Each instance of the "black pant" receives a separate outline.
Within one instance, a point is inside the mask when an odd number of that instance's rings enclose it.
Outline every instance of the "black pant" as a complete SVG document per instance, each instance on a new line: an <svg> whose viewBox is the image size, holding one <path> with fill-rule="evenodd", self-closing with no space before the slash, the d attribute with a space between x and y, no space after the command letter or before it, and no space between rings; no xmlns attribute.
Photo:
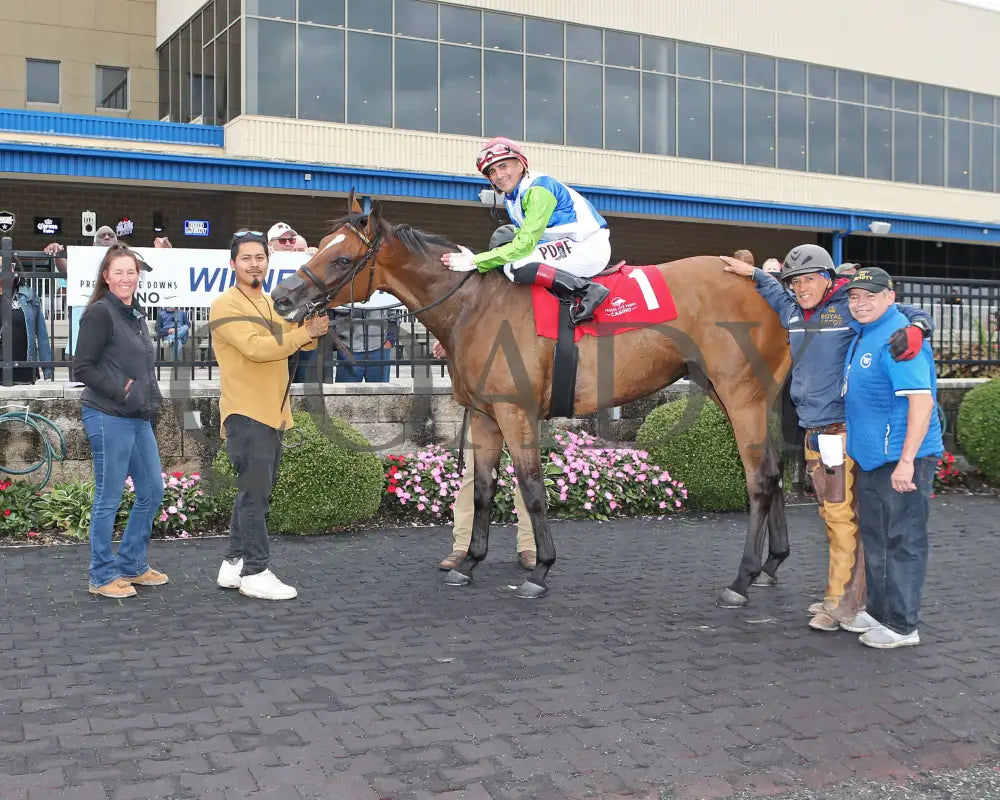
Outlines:
<svg viewBox="0 0 1000 800"><path fill-rule="evenodd" d="M268 568L270 554L266 518L281 456L281 432L245 416L233 414L227 417L224 424L226 432L226 450L236 470L238 490L231 517L229 540L225 558L229 560L243 559L242 576L257 574Z"/></svg>

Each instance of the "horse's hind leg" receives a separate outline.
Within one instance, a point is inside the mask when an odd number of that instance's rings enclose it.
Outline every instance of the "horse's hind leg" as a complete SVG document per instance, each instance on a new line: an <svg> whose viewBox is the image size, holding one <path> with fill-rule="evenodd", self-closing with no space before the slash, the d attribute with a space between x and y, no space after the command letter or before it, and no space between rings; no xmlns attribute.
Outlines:
<svg viewBox="0 0 1000 800"><path fill-rule="evenodd" d="M474 478L474 512L470 546L466 557L459 567L448 572L445 577L445 584L456 586L466 585L472 581L472 570L487 556L489 529L496 489L497 472L503 441L498 425L493 419L481 413L472 413L471 418L469 439L473 452Z"/></svg>
<svg viewBox="0 0 1000 800"><path fill-rule="evenodd" d="M780 449L770 437L768 446L774 451L767 453L766 458L775 460L779 478L772 497L767 519L768 557L752 586L771 587L777 584L776 573L779 565L788 557L790 551L782 483L780 478L783 474L783 466Z"/></svg>
<svg viewBox="0 0 1000 800"><path fill-rule="evenodd" d="M512 406L498 407L498 417L516 472L522 496L532 524L537 553L535 566L531 574L516 592L517 596L527 599L535 599L547 593L545 579L556 558L556 554L547 519L545 487L541 472L541 455L537 421L530 419L523 409Z"/></svg>
<svg viewBox="0 0 1000 800"><path fill-rule="evenodd" d="M744 467L750 504L750 510L745 548L736 579L717 597L716 606L734 608L745 606L749 601L749 587L760 572L768 520L777 493L781 491L778 453L769 440L766 407L763 397L755 398L746 403L734 398L722 397L735 435ZM787 555L787 530L781 527L773 534L783 539Z"/></svg>

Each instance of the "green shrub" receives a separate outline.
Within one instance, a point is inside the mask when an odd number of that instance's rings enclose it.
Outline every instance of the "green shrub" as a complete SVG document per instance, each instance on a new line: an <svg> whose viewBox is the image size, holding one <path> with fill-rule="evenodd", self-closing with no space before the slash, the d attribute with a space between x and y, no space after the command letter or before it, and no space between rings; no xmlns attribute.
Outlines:
<svg viewBox="0 0 1000 800"><path fill-rule="evenodd" d="M367 449L370 445L358 431L339 418L326 418L322 433L311 416L304 412L295 412L295 429L287 433L267 524L272 532L306 534L326 531L334 527L368 521L378 511L385 483L380 460ZM213 462L213 470L218 478L215 490L219 502L231 504L235 496L234 469L223 447Z"/></svg>
<svg viewBox="0 0 1000 800"><path fill-rule="evenodd" d="M0 485L0 536L20 537L25 536L36 536L38 505L39 498L36 486L19 481L1 480Z"/></svg>
<svg viewBox="0 0 1000 800"><path fill-rule="evenodd" d="M742 510L748 507L745 474L731 426L727 418L714 402L700 395L669 402L656 408L647 417L637 433L637 443L648 451L651 462L660 465L685 484L688 494L686 505L690 508L704 510Z"/></svg>
<svg viewBox="0 0 1000 800"><path fill-rule="evenodd" d="M990 483L1000 486L1000 379L994 379L969 391L964 397L959 408L957 423L957 436L961 451L973 464L979 468Z"/></svg>
<svg viewBox="0 0 1000 800"><path fill-rule="evenodd" d="M57 485L40 497L37 504L39 520L39 525L46 530L58 530L76 540L85 541L89 538L89 529L95 486L93 482L76 481Z"/></svg>

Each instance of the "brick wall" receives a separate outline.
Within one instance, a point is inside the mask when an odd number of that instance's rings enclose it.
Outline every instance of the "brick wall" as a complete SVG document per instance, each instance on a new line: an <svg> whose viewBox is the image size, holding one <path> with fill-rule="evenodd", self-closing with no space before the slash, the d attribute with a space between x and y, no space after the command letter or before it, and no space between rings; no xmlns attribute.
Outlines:
<svg viewBox="0 0 1000 800"><path fill-rule="evenodd" d="M63 219L64 234L57 239L65 244L91 244L80 232L80 213L85 210L96 211L99 225L116 223L122 216L129 216L135 224L135 234L127 241L136 246L152 246L154 211L164 213L167 234L175 247L228 247L232 231L242 227L265 231L276 221L285 221L315 245L329 230L329 222L347 213L346 198L327 195L314 196L97 185L55 182L0 180L0 209L15 213L18 222L11 234L16 249L40 249L55 238L32 233L33 216L55 216ZM699 254L728 254L742 248L752 250L759 266L769 256L781 258L795 245L817 240L813 232L653 219L610 217L613 257L636 263L656 263ZM404 222L426 231L440 234L476 250L485 248L496 224L484 207L383 200L384 217L393 222ZM205 238L183 237L182 228L184 219L208 219L211 224L211 235Z"/></svg>

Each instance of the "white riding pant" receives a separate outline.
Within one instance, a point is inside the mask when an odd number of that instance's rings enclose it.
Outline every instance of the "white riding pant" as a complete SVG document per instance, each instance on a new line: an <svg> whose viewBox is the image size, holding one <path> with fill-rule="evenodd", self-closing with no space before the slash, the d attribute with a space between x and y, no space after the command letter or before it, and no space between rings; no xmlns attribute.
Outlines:
<svg viewBox="0 0 1000 800"><path fill-rule="evenodd" d="M541 262L561 271L580 277L590 277L604 270L608 265L611 255L609 233L608 229L604 228L597 231L582 242L566 238L539 243L531 253L523 258L505 265L503 269L505 275L512 281L514 271L529 264Z"/></svg>

